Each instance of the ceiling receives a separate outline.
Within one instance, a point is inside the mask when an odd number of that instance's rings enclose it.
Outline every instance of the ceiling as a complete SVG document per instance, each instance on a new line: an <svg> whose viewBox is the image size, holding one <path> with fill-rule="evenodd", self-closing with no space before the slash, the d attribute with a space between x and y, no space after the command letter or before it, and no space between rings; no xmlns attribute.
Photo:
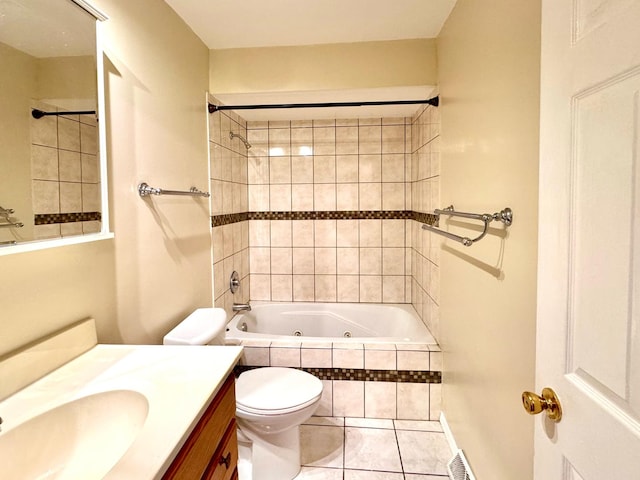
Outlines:
<svg viewBox="0 0 640 480"><path fill-rule="evenodd" d="M424 38L435 38L455 4L455 0L206 0L165 0L192 29L210 49L217 49L324 44Z"/></svg>
<svg viewBox="0 0 640 480"><path fill-rule="evenodd" d="M437 37L444 23L454 7L456 0L201 0L165 0L210 49L252 48L278 46L292 46L379 41ZM428 99L433 95L434 87L429 85L421 86L322 91L241 93L216 95L217 99L227 105L345 102ZM392 117L412 116L420 105L396 105L392 106L338 108L246 110L237 111L247 120L281 120L337 118Z"/></svg>

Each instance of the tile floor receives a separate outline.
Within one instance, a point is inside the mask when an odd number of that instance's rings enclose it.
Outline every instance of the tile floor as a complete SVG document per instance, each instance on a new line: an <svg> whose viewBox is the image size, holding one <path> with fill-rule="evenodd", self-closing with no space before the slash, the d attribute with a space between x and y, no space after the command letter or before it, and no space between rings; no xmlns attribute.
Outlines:
<svg viewBox="0 0 640 480"><path fill-rule="evenodd" d="M339 417L313 417L301 426L301 458L303 467L296 480L447 480L446 465L452 454L439 422Z"/></svg>

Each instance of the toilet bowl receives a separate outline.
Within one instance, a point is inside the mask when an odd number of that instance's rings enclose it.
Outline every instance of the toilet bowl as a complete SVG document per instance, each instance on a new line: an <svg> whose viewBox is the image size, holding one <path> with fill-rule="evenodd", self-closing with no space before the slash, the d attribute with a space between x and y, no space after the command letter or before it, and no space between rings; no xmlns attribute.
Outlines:
<svg viewBox="0 0 640 480"><path fill-rule="evenodd" d="M313 415L319 404L323 388L322 381L310 374L293 368L275 367L260 367L243 372L236 380L236 415L238 427L240 480L291 480L301 471L299 426ZM217 308L203 308L195 311L164 337L163 344L168 345L222 345L226 320L225 310Z"/></svg>

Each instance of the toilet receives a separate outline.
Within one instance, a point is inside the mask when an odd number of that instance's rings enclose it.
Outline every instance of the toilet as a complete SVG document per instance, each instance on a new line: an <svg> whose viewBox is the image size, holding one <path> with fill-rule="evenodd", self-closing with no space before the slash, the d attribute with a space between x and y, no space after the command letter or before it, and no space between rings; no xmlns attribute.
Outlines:
<svg viewBox="0 0 640 480"><path fill-rule="evenodd" d="M240 480L291 480L301 471L299 426L313 415L319 405L323 388L322 381L310 374L293 368L275 367L260 367L243 372L236 380L236 417L238 425L239 458L238 467ZM163 345L224 345L224 334L227 316L222 308L202 308L196 310L166 335L163 341Z"/></svg>

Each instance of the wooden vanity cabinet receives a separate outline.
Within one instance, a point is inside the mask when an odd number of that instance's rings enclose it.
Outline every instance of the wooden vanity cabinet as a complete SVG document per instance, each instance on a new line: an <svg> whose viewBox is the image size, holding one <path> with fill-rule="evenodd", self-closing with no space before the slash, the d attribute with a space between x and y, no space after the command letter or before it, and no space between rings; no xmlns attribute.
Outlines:
<svg viewBox="0 0 640 480"><path fill-rule="evenodd" d="M163 477L163 480L228 480L237 479L237 469L238 453L235 414L236 405L235 400L234 375L230 374L223 386L210 404Z"/></svg>

